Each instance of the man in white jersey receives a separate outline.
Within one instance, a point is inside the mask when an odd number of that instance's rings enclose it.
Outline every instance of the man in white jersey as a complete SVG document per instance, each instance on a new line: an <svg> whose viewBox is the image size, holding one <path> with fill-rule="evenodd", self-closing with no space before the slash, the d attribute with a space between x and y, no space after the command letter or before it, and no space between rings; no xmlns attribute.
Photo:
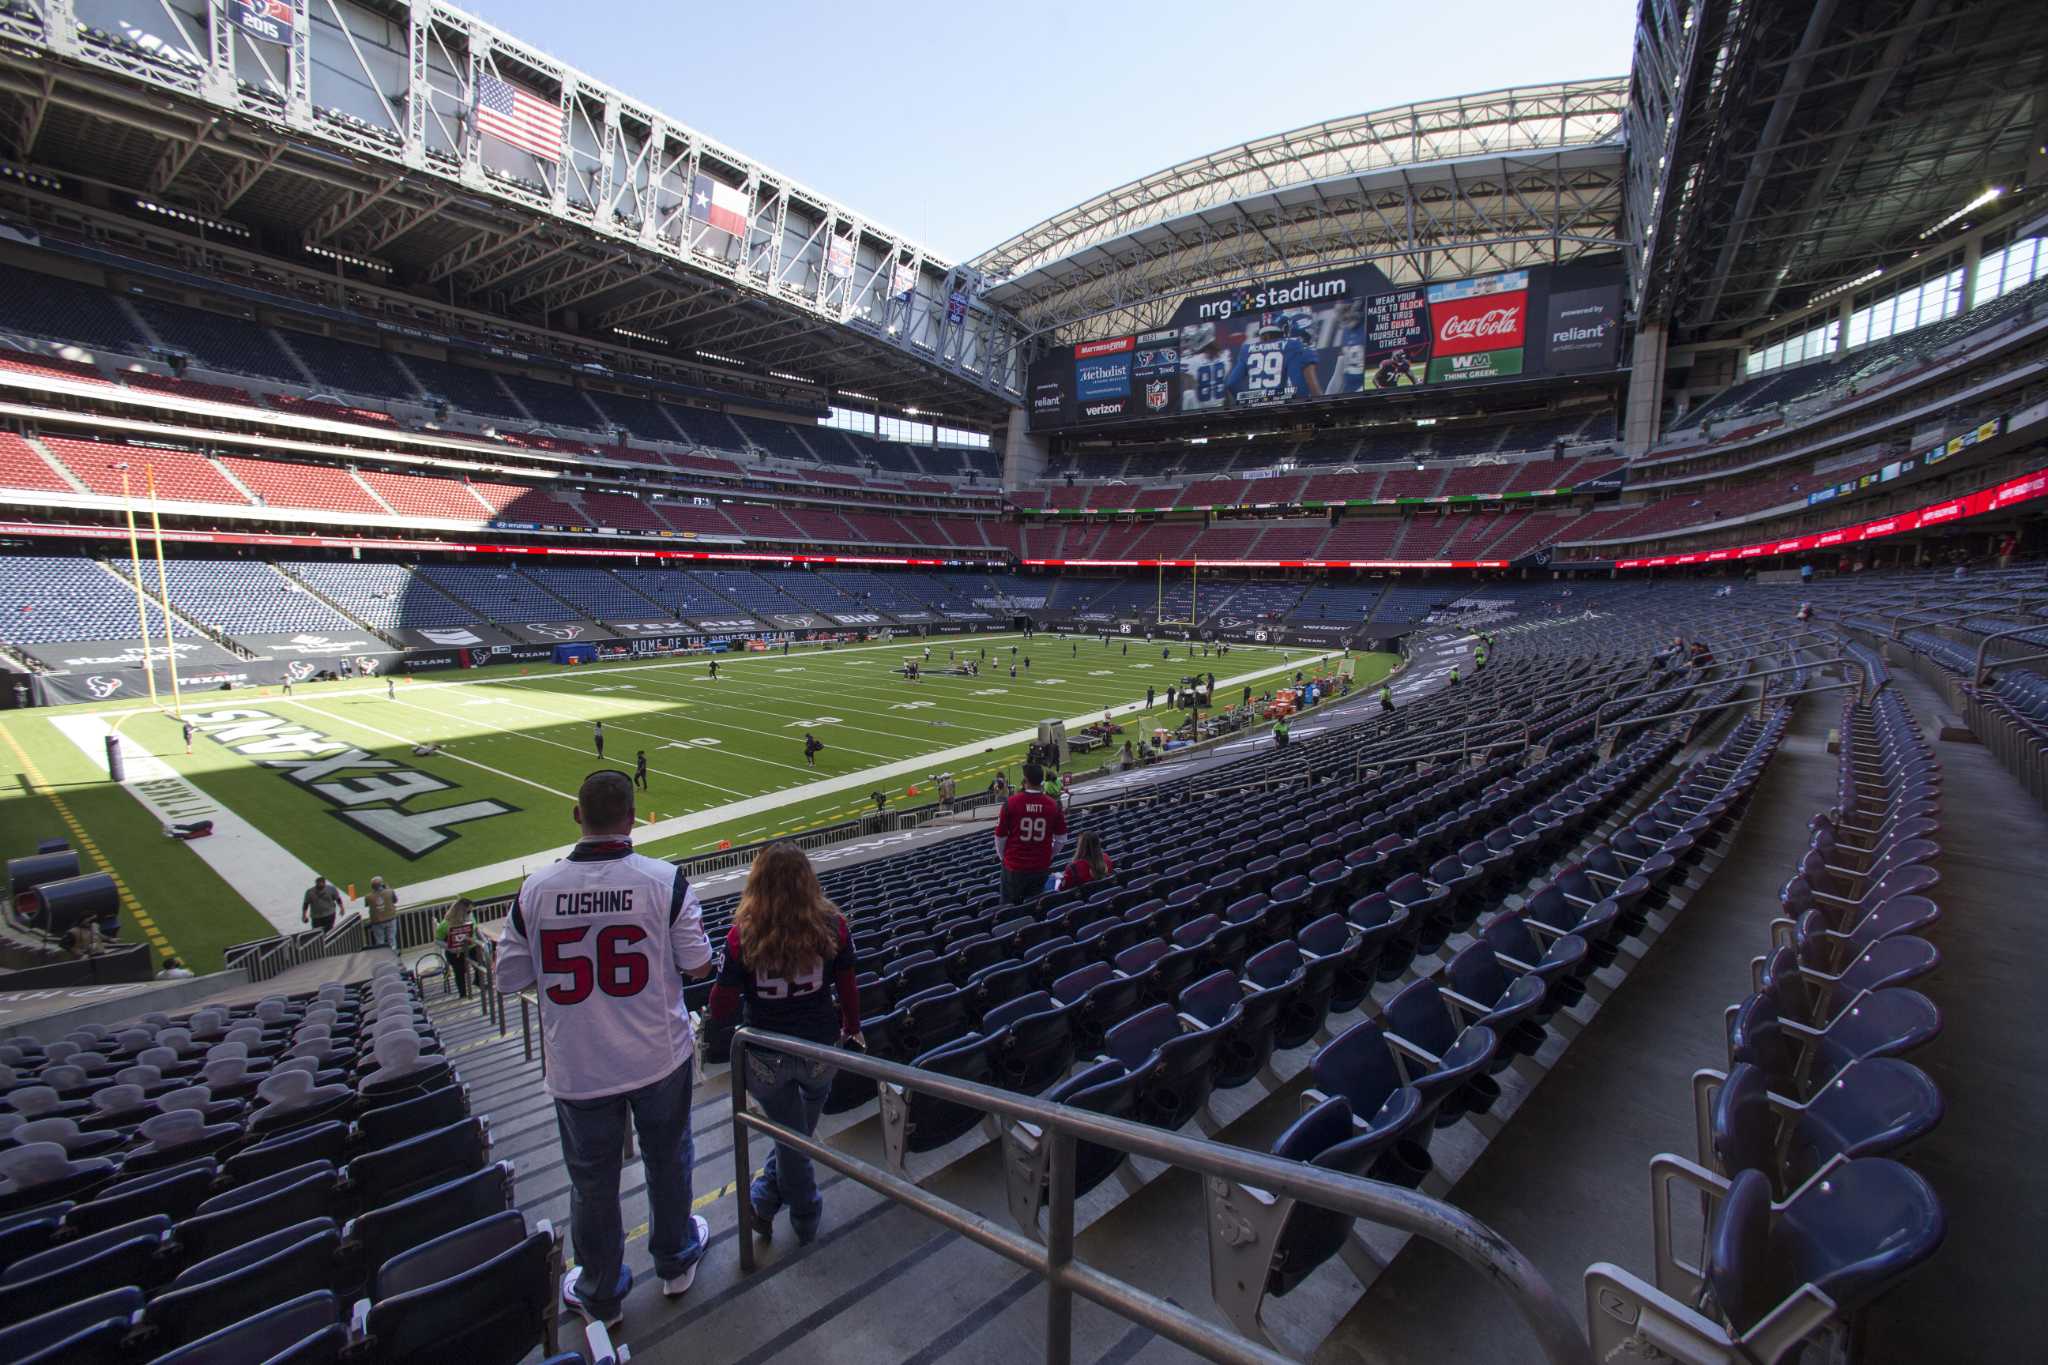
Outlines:
<svg viewBox="0 0 2048 1365"><path fill-rule="evenodd" d="M694 1148L690 1133L692 1034L684 999L684 980L708 977L713 960L697 897L676 865L634 853L630 840L635 816L633 782L623 771L605 769L586 776L571 814L583 835L569 856L525 879L496 954L500 990L538 989L548 1089L555 1101L562 1150L571 1181L571 1226L578 1267L569 1269L561 1290L565 1304L589 1319L616 1325L632 1280L626 1268L619 1190L628 1113L638 1134L650 1209L648 1245L666 1296L687 1291L705 1249L708 1223L691 1213Z"/></svg>

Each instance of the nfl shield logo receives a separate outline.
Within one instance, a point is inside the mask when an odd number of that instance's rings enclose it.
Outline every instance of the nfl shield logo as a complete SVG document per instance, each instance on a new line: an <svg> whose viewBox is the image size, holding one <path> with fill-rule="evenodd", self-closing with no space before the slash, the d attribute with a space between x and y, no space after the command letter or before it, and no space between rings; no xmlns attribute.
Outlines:
<svg viewBox="0 0 2048 1365"><path fill-rule="evenodd" d="M1147 382L1145 397L1148 409L1156 412L1165 410L1168 406L1169 388L1168 382L1163 379Z"/></svg>

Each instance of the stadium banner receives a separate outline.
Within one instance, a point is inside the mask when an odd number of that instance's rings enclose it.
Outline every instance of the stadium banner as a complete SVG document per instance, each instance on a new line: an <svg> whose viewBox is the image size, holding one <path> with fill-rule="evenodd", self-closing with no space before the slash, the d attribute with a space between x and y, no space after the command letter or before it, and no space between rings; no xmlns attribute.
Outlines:
<svg viewBox="0 0 2048 1365"><path fill-rule="evenodd" d="M480 649L514 643L516 638L501 629L479 624L471 626L456 626L413 628L396 628L391 632L408 651L418 650Z"/></svg>
<svg viewBox="0 0 2048 1365"><path fill-rule="evenodd" d="M238 634L236 638L260 654L292 661L313 661L370 655L385 655L393 652L390 645L366 631L327 633L310 632L258 634Z"/></svg>
<svg viewBox="0 0 2048 1365"><path fill-rule="evenodd" d="M811 613L768 613L766 619L768 626L778 630L813 630L827 628L831 623L822 615ZM704 622L700 623L705 629L718 630L743 629L762 629L758 623L745 627L736 627L728 623Z"/></svg>
<svg viewBox="0 0 2048 1365"><path fill-rule="evenodd" d="M673 636L692 633L692 626L681 620L671 618L659 620L629 621L611 621L609 626L618 636L629 639Z"/></svg>
<svg viewBox="0 0 2048 1365"><path fill-rule="evenodd" d="M294 10L290 0L234 0L232 9L236 23L245 35L254 40L284 46L291 44L295 27Z"/></svg>
<svg viewBox="0 0 2048 1365"><path fill-rule="evenodd" d="M1575 483L1570 491L1574 494L1582 494L1618 491L1626 485L1627 467L1624 465L1596 477Z"/></svg>
<svg viewBox="0 0 2048 1365"><path fill-rule="evenodd" d="M501 627L514 637L535 644L559 644L611 638L615 632L593 620L582 620L500 623Z"/></svg>
<svg viewBox="0 0 2048 1365"><path fill-rule="evenodd" d="M400 667L407 672L425 671L463 666L467 663L468 650L433 650L417 651L409 650L401 657Z"/></svg>
<svg viewBox="0 0 2048 1365"><path fill-rule="evenodd" d="M846 279L853 275L855 256L853 244L850 239L835 235L831 238L826 251L826 273L835 278Z"/></svg>
<svg viewBox="0 0 2048 1365"><path fill-rule="evenodd" d="M2048 466L1966 495L1862 523L1753 545L1615 560L1616 569L1673 567L1743 561L1784 554L1832 550L1908 532L1940 528L1964 519L1999 511L2048 496Z"/></svg>
<svg viewBox="0 0 2048 1365"><path fill-rule="evenodd" d="M193 692L279 686L287 681L304 681L335 667L332 661L317 664L304 660L240 660L220 650L221 661L179 658L178 681L182 691ZM36 676L47 704L125 700L147 702L150 681L141 666L138 647L135 665L107 666L73 672L51 672ZM365 657L361 666L369 673L382 672L397 655L387 653ZM160 660L154 671L158 695L168 698L169 678Z"/></svg>
<svg viewBox="0 0 2048 1365"><path fill-rule="evenodd" d="M1619 270L1609 265L1538 266L1463 280L1397 286L1373 265L1269 279L1183 299L1162 331L1086 341L1056 348L1034 360L1028 370L1031 428L1036 431L1142 420L1169 415L1336 401L1405 387L1457 385L1613 369L1620 360L1623 284Z"/></svg>
<svg viewBox="0 0 2048 1365"><path fill-rule="evenodd" d="M1005 565L994 550L975 558L929 556L820 554L666 549L644 544L629 547L595 546L578 542L537 545L510 545L501 543L363 536L165 530L160 538L171 543L317 549L393 549L415 554L428 549L454 553L491 554L578 559L646 558L695 563L727 562L731 563L886 565L917 567L969 567L999 571ZM107 539L108 528L86 524L0 521L0 536L77 541Z"/></svg>
<svg viewBox="0 0 2048 1365"><path fill-rule="evenodd" d="M693 627L700 633L717 635L757 633L769 628L754 618L743 616L714 618L692 618ZM825 624L820 618L803 618L815 620L821 629ZM800 627L781 627L781 629L795 629Z"/></svg>
<svg viewBox="0 0 2048 1365"><path fill-rule="evenodd" d="M168 683L162 642L152 639L146 647L138 638L123 639L22 644L16 647L53 672L96 672L113 669L135 669L138 679L147 656L162 679ZM200 639L180 638L173 641L181 679L187 670L204 671L239 667L244 661L222 647Z"/></svg>

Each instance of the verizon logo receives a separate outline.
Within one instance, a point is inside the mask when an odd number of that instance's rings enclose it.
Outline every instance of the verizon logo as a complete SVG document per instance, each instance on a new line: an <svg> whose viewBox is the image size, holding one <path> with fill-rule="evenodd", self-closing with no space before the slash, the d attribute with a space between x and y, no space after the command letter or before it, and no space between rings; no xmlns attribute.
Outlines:
<svg viewBox="0 0 2048 1365"><path fill-rule="evenodd" d="M1439 340L1445 343L1514 334L1519 330L1521 307L1517 305L1508 307L1495 307L1475 316L1447 316L1440 329Z"/></svg>

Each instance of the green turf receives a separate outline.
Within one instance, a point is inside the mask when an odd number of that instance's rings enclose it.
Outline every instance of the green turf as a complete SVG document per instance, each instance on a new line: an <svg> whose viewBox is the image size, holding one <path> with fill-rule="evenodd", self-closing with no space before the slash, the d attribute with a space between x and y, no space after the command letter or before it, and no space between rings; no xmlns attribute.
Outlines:
<svg viewBox="0 0 2048 1365"><path fill-rule="evenodd" d="M262 919L182 845L166 840L143 807L105 783L98 765L49 723L55 715L97 713L299 858L344 886L380 874L399 887L452 877L465 890L497 890L517 880L519 867L485 870L572 841L568 811L580 778L596 765L590 721L605 721L607 764L631 768L635 749L649 752L651 784L639 807L649 824L704 812L703 826L639 842L654 854L691 854L834 822L873 809L868 793L880 788L899 806L949 771L962 794L983 789L1000 767L1015 777L1026 741L995 742L1050 717L1069 719L1142 699L1149 683L1163 699L1166 684L1198 670L1226 679L1262 671L1262 692L1318 656L1311 650L1236 646L1229 656L1188 659L1183 645L1168 660L1139 641L1002 636L938 639L929 667L944 668L949 650L989 653L982 677L906 680L891 671L920 648L904 642L836 650L723 656L715 683L703 658L562 668L544 664L400 679L391 700L382 681L304 685L288 700L271 691L186 697L187 716L257 712L232 724L304 726L395 766L382 774L342 773L344 797L403 768L448 785L404 801L407 814L489 799L515 810L455 826L456 837L414 858L396 852L341 817L345 808L202 732L186 758L176 722L150 710L105 704L9 716L10 734L98 839L169 941L197 966L215 965L220 947L267 932ZM63 833L47 796L27 793L13 747L0 745L11 780L0 815L9 830ZM1353 661L1360 682L1374 681L1392 666L1391 656L1366 654ZM809 727L827 744L814 772L804 766L802 738ZM865 774L846 790L796 795L807 783ZM906 760L910 770L883 778L867 771ZM970 750L941 763L924 757L962 746ZM414 744L439 743L441 753L416 758ZM1019 677L1009 678L1010 646L1018 647ZM764 809L725 811L755 797ZM1223 689L1218 699L1235 701L1242 684ZM1083 768L1114 756L1084 756Z"/></svg>

